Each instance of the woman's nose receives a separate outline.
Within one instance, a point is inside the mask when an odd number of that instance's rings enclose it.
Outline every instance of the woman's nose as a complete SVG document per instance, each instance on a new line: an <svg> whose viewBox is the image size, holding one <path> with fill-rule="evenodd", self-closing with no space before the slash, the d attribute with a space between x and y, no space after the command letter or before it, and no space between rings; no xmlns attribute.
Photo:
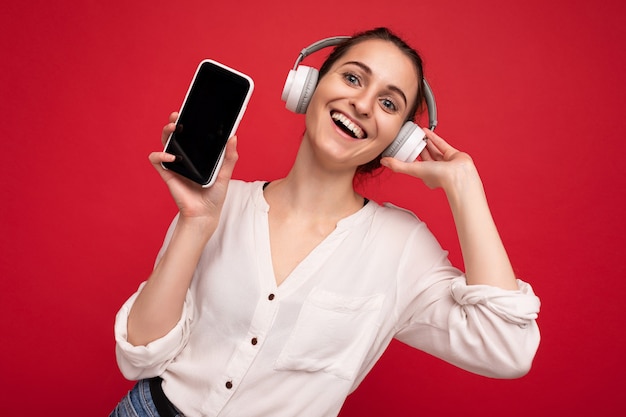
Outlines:
<svg viewBox="0 0 626 417"><path fill-rule="evenodd" d="M374 95L365 89L363 89L357 93L350 99L350 103L355 109L358 114L363 116L368 117L372 114L372 110L374 103L375 99Z"/></svg>

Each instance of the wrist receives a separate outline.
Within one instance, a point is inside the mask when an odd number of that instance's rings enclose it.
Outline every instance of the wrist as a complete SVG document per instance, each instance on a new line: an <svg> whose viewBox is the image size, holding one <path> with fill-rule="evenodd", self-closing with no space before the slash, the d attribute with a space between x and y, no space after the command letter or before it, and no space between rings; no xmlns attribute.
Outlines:
<svg viewBox="0 0 626 417"><path fill-rule="evenodd" d="M206 243L212 235L217 227L218 221L212 218L201 216L188 217L181 214L180 215L176 226L179 233L191 236Z"/></svg>
<svg viewBox="0 0 626 417"><path fill-rule="evenodd" d="M442 187L451 203L454 202L460 202L467 197L476 193L483 194L483 188L482 181L475 166L471 160L456 165L455 170L451 170Z"/></svg>

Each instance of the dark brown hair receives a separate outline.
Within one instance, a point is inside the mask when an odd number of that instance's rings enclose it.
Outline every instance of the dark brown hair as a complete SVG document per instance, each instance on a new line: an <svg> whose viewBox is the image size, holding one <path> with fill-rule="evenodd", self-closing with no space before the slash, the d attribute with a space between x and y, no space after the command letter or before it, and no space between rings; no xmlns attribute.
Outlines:
<svg viewBox="0 0 626 417"><path fill-rule="evenodd" d="M341 58L355 45L368 40L383 40L391 43L401 50L405 55L411 59L417 71L418 80L420 80L415 102L412 108L411 108L405 121L413 121L418 111L422 111L425 100L424 93L421 80L423 79L423 67L422 60L418 52L390 30L384 27L379 27L373 29L357 33L343 42L336 46L322 65L319 71L319 80L323 77L337 61ZM380 167L380 155L377 158L357 168L357 174L365 174L370 173Z"/></svg>

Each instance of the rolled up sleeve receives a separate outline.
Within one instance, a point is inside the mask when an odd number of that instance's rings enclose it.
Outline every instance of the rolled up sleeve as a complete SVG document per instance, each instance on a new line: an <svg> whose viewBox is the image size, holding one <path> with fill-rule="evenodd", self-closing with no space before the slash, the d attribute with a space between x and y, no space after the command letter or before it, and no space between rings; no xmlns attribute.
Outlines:
<svg viewBox="0 0 626 417"><path fill-rule="evenodd" d="M446 253L431 234L423 228L417 230L405 244L405 251L400 262L397 298L399 302L398 319L394 338L442 359L470 372L494 378L514 378L524 376L530 369L539 345L540 335L536 321L540 307L540 301L526 281L518 280L518 290L509 290L487 285L468 285L464 273L450 264Z"/></svg>
<svg viewBox="0 0 626 417"><path fill-rule="evenodd" d="M536 320L540 307L540 301L528 283L518 279L519 290L512 291L485 285L467 285L464 277L453 280L450 288L452 296L458 307L449 317L450 340L454 360L469 365L474 372L492 377L503 378L516 378L525 375L530 369L539 344L540 336Z"/></svg>
<svg viewBox="0 0 626 417"><path fill-rule="evenodd" d="M125 302L116 315L114 328L116 345L116 357L119 368L125 378L132 380L152 377L160 375L183 348L186 344L189 338L191 324L193 320L193 300L189 291L187 293L180 320L166 335L143 346L135 346L128 342L127 326L129 313L135 300L143 287L144 282L135 293Z"/></svg>
<svg viewBox="0 0 626 417"><path fill-rule="evenodd" d="M406 325L397 333L396 338L405 343L429 353L470 372L494 378L517 378L526 374L530 369L539 344L540 336L536 320L540 306L540 301L528 283L518 280L519 290L512 291L486 285L467 285L464 275L462 275L437 282L418 297L423 308L416 310Z"/></svg>

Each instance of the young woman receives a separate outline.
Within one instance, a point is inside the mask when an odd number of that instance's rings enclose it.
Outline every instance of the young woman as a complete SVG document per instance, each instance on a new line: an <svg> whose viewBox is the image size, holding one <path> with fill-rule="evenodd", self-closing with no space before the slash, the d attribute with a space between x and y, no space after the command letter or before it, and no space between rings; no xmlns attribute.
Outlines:
<svg viewBox="0 0 626 417"><path fill-rule="evenodd" d="M151 276L121 308L115 323L118 362L124 377L140 381L110 415L255 416L337 416L346 396L356 388L394 338L472 372L493 377L515 378L528 372L540 340L536 320L540 302L526 282L516 279L489 210L480 178L470 156L454 148L432 131L426 130L427 146L416 161L408 163L380 156L407 120L412 120L423 101L422 64L417 53L384 27L358 34L336 48L320 70L320 79L306 111L306 129L293 166L285 178L268 182L243 182L230 179L237 158L235 137L228 142L224 162L216 183L206 190L161 167L161 162L173 160L173 156L157 151L149 158L167 185L180 211L170 227ZM353 188L354 176L381 165L396 172L407 174L445 191L456 224L465 266L465 274L452 266L434 237L416 215L391 205L380 205L361 196ZM162 141L173 131L176 113L163 130Z"/></svg>

